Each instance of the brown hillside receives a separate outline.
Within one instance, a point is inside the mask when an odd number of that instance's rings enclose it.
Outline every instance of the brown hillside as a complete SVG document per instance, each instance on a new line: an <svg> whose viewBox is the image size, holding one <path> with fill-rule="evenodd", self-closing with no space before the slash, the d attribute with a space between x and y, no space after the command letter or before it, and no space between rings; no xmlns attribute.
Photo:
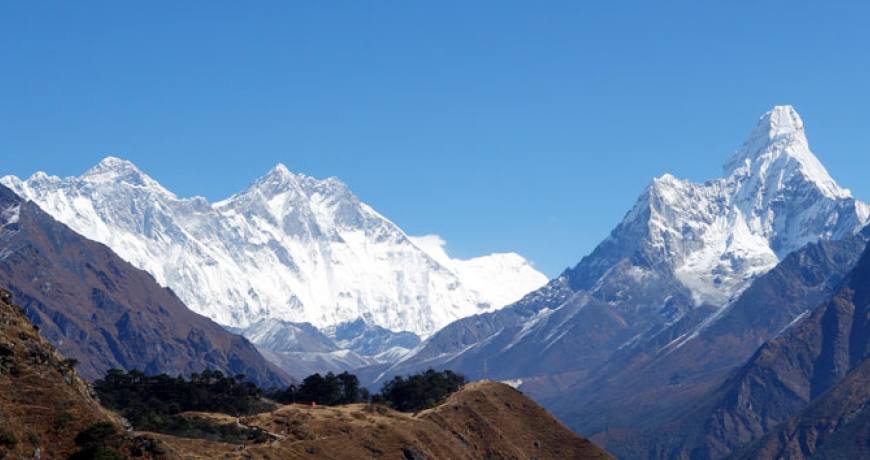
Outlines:
<svg viewBox="0 0 870 460"><path fill-rule="evenodd" d="M476 382L468 385L439 407L416 414L406 414L378 407L370 408L365 405L313 408L300 405L284 406L272 412L239 419L238 423L268 430L272 441L244 446L156 435L165 441L174 454L184 458L271 459L344 459L369 458L411 460L468 459L613 459L610 455L587 440L577 436L535 403L507 385L490 382ZM237 423L235 418L208 414L190 414L224 423Z"/></svg>
<svg viewBox="0 0 870 460"><path fill-rule="evenodd" d="M77 433L96 422L113 422L120 426L116 417L103 409L92 396L88 387L77 375L71 366L40 335L19 309L5 300L0 300L0 458L40 458L45 459L64 458L75 449L73 441Z"/></svg>

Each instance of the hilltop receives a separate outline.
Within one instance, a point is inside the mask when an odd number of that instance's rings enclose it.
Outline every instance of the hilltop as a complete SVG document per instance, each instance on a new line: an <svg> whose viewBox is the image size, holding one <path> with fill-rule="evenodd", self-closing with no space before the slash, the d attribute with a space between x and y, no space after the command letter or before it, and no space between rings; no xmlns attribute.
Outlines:
<svg viewBox="0 0 870 460"><path fill-rule="evenodd" d="M185 458L265 459L270 458L294 459L299 458L335 459L372 458L412 460L504 458L570 459L610 459L614 458L591 442L574 434L533 401L508 385L487 381L470 383L437 407L414 414L398 412L381 406L371 407L365 404L314 408L303 405L287 405L267 413L238 418L213 414L191 413L186 415L224 424L239 424L264 430L270 441L241 447L231 444L158 435L173 451Z"/></svg>

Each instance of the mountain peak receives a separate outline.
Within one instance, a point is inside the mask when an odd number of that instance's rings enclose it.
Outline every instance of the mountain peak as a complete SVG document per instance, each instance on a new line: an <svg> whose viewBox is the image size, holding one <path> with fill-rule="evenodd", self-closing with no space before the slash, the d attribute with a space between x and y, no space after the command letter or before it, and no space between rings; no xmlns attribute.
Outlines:
<svg viewBox="0 0 870 460"><path fill-rule="evenodd" d="M240 195L244 195L253 192L260 194L269 198L289 191L293 189L298 189L299 177L288 169L283 163L278 163L256 180Z"/></svg>
<svg viewBox="0 0 870 460"><path fill-rule="evenodd" d="M267 176L293 176L290 170L284 164L279 162L267 173Z"/></svg>
<svg viewBox="0 0 870 460"><path fill-rule="evenodd" d="M130 161L112 156L107 156L96 165L80 176L79 179L92 183L112 183L121 182L138 187L151 189L167 195L172 195L156 181L142 171Z"/></svg>
<svg viewBox="0 0 870 460"><path fill-rule="evenodd" d="M110 172L117 172L136 171L141 172L133 163L128 160L113 156L107 156L100 161L100 162L85 173L85 176L93 174L102 174Z"/></svg>
<svg viewBox="0 0 870 460"><path fill-rule="evenodd" d="M769 133L781 134L803 133L804 128L802 119L793 106L789 105L774 106L774 107L760 117L757 128L767 131Z"/></svg>
<svg viewBox="0 0 870 460"><path fill-rule="evenodd" d="M756 126L742 146L724 167L727 177L744 176L763 178L773 178L780 184L793 177L800 177L813 184L825 195L831 198L850 198L852 193L837 184L819 160L811 151L805 134L803 121L797 111L790 105L773 106L773 108L761 116Z"/></svg>

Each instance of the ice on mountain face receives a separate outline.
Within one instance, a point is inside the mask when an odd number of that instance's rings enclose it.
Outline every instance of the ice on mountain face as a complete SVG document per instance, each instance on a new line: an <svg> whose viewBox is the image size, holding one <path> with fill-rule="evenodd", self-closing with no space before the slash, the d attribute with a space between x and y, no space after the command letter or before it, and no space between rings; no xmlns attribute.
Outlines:
<svg viewBox="0 0 870 460"><path fill-rule="evenodd" d="M4 226L8 226L14 224L18 222L20 217L20 204L16 204L0 211L0 223Z"/></svg>
<svg viewBox="0 0 870 460"><path fill-rule="evenodd" d="M488 256L470 261L449 260L448 266L414 244L398 227L358 199L336 178L320 180L291 172L280 164L241 192L213 205L202 198L178 198L128 161L108 157L81 176L62 179L38 172L26 181L7 176L2 182L84 236L106 244L134 265L151 273L159 283L172 288L191 309L228 326L247 326L266 317L323 327L365 318L367 322L395 331L411 331L424 337L453 320L500 307L510 299L542 285L547 280L520 257ZM465 262L476 270L457 270ZM504 293L496 286L510 286Z"/></svg>
<svg viewBox="0 0 870 460"><path fill-rule="evenodd" d="M854 200L848 190L840 188L809 149L802 120L791 106L780 106L762 116L749 138L725 166L726 177L698 184L680 180L667 174L653 181L619 228L617 247L635 248L642 243L651 254L672 268L677 278L693 292L696 302L722 305L739 293L757 276L771 269L787 254L809 243L822 239L837 239L857 231L868 222L867 205ZM637 235L644 235L639 243Z"/></svg>

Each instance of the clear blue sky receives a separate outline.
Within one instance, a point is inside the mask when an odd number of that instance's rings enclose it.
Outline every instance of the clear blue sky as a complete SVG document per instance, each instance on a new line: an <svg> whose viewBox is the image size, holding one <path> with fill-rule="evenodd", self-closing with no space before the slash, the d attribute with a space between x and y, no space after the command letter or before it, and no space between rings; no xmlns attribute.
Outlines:
<svg viewBox="0 0 870 460"><path fill-rule="evenodd" d="M812 147L837 180L860 198L870 199L870 10L865 2L724 1L598 2L427 1L183 2L18 2L0 3L0 173L27 176L38 169L62 176L78 174L108 154L129 158L175 193L220 199L240 189L278 162L315 177L338 176L365 200L412 234L440 233L454 256L469 256L493 251L518 250L550 276L575 263L612 229L652 177L667 172L697 181L715 177L763 111L775 104L794 104L804 117Z"/></svg>

